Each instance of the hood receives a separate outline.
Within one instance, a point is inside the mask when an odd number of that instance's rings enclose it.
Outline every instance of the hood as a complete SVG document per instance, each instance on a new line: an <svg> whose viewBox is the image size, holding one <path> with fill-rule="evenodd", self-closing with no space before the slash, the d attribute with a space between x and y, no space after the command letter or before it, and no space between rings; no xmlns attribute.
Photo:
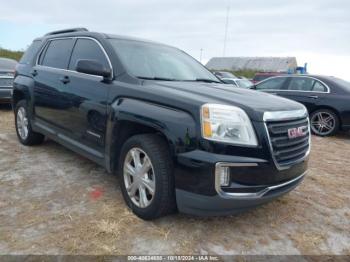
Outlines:
<svg viewBox="0 0 350 262"><path fill-rule="evenodd" d="M152 86L158 94L165 92L167 97L174 99L181 99L182 102L201 105L207 103L214 103L231 105L239 107L245 111L252 120L257 121L263 121L263 113L269 111L286 111L299 110L304 108L304 106L297 102L287 99L254 90L233 87L223 84L197 82L173 81L146 81L145 85L152 85Z"/></svg>

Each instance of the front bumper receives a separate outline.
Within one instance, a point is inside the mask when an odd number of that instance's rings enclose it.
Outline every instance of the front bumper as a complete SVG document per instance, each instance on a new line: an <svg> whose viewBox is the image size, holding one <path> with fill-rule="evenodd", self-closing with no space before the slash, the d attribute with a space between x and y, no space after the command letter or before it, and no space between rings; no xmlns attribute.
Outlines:
<svg viewBox="0 0 350 262"><path fill-rule="evenodd" d="M237 214L266 203L287 193L295 188L303 180L305 173L290 181L269 187L268 187L258 193L240 194L233 195L225 194L219 194L215 196L206 196L193 193L178 189L176 191L177 204L179 212L201 216L209 216L224 215Z"/></svg>
<svg viewBox="0 0 350 262"><path fill-rule="evenodd" d="M12 88L4 87L0 87L0 101L4 101L9 102L11 101L12 93Z"/></svg>
<svg viewBox="0 0 350 262"><path fill-rule="evenodd" d="M220 155L202 151L193 151L178 156L178 163L175 174L177 206L180 212L196 215L206 216L235 214L260 205L270 201L294 189L303 179L306 173L308 158L284 170L277 169L273 161L261 159L236 156ZM228 186L221 186L219 178L215 171L218 164L230 167L230 182Z"/></svg>

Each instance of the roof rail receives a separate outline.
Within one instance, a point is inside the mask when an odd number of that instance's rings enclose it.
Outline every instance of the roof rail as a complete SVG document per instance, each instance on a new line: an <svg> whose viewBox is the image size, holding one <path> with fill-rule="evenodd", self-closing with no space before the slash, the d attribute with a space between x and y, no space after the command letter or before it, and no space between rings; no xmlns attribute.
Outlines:
<svg viewBox="0 0 350 262"><path fill-rule="evenodd" d="M48 33L43 36L46 36L60 34L64 33L79 32L84 31L88 31L88 29L84 28L72 28L70 29L66 29L54 31Z"/></svg>

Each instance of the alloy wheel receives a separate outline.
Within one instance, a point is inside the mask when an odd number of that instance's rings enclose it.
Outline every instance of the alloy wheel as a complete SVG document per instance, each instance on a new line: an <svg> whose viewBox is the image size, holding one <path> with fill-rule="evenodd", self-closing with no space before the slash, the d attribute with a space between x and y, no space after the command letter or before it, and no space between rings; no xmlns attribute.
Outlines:
<svg viewBox="0 0 350 262"><path fill-rule="evenodd" d="M149 206L153 200L156 188L155 185L155 176L153 167L151 161L149 157L144 151L136 147L129 150L125 158L123 169L123 174L125 187L129 197L136 206L141 208L145 208Z"/></svg>
<svg viewBox="0 0 350 262"><path fill-rule="evenodd" d="M23 140L27 139L29 131L28 128L28 120L25 108L24 107L20 107L17 112L17 121L16 119L17 125L17 129L18 133L22 140Z"/></svg>
<svg viewBox="0 0 350 262"><path fill-rule="evenodd" d="M329 135L333 131L335 127L336 121L333 115L327 112L324 112L320 111L312 116L311 121L311 128L314 133L318 135L324 136Z"/></svg>

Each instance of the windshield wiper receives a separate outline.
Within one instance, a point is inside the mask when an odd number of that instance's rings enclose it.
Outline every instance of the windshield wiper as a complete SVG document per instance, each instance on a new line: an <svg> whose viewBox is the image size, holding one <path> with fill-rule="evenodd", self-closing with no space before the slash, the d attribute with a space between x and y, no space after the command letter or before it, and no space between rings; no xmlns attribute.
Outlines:
<svg viewBox="0 0 350 262"><path fill-rule="evenodd" d="M176 80L171 78L157 77L149 77L139 76L135 76L140 79L150 80L154 80L167 81L176 81Z"/></svg>
<svg viewBox="0 0 350 262"><path fill-rule="evenodd" d="M193 80L186 80L189 81L195 81L199 82L214 83L221 83L220 81L211 79L201 78L197 78Z"/></svg>

